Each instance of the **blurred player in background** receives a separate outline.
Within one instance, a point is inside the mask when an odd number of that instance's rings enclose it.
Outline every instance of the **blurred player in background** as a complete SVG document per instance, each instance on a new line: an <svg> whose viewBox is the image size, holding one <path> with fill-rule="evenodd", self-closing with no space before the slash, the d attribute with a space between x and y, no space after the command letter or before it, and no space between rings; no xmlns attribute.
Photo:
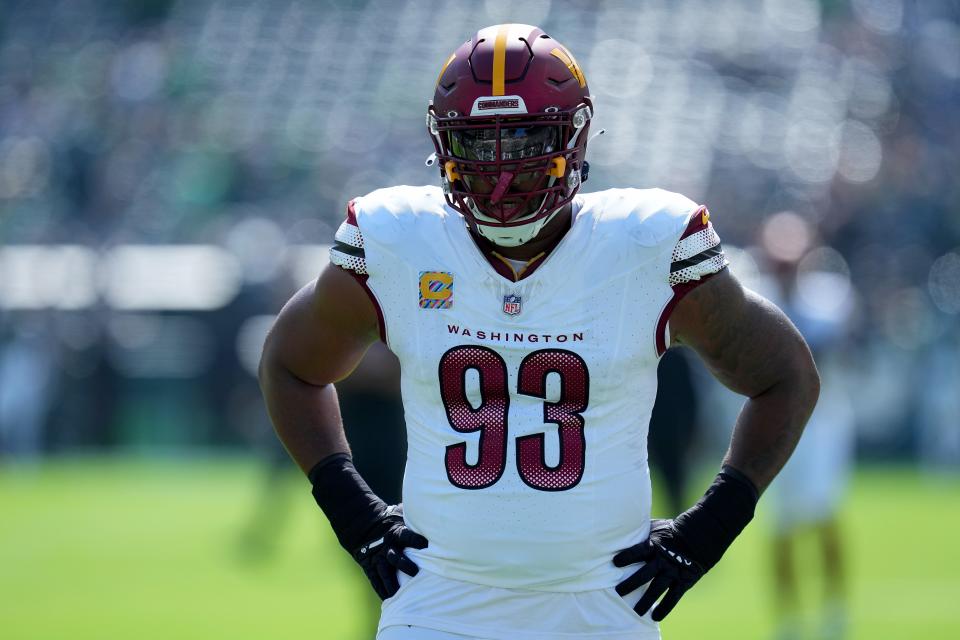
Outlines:
<svg viewBox="0 0 960 640"><path fill-rule="evenodd" d="M666 495L666 501L670 515L679 514L686 506L686 492L690 469L690 453L698 434L699 397L694 382L691 364L684 350L676 349L665 352L658 366L658 382L657 395L650 419L649 430L649 449L651 465L660 473Z"/></svg>
<svg viewBox="0 0 960 640"><path fill-rule="evenodd" d="M764 227L762 244L772 275L767 285L760 284L757 288L786 312L804 336L815 355L824 383L819 401L792 456L770 488L772 513L774 518L773 563L777 619L776 640L797 640L808 636L824 640L838 640L846 636L847 626L846 614L847 584L844 547L840 524L841 507L852 466L855 417L843 369L844 344L848 343L850 322L854 307L853 293L844 274L833 271L842 260L831 248L814 246L814 231L801 217L789 212L773 215ZM802 578L811 574L798 569L796 558L809 533L815 538L817 562L798 565L818 567L823 583L823 597L816 635L806 635L800 597ZM792 237L793 246L784 251L779 247L771 230L777 226L797 228Z"/></svg>
<svg viewBox="0 0 960 640"><path fill-rule="evenodd" d="M50 320L38 314L32 321L13 326L8 332L5 323L0 324L0 463L6 456L27 459L35 457L42 453L43 428L56 387L56 349L44 336L44 327Z"/></svg>
<svg viewBox="0 0 960 640"><path fill-rule="evenodd" d="M353 425L346 430L356 467L375 494L392 504L401 502L401 486L406 448L402 407L398 388L399 371L396 359L381 342L373 345L351 376L338 386L341 414L345 425ZM299 495L299 477L294 485L296 469L286 451L269 426L261 407L247 407L248 414L242 422L248 422L248 436L260 462L260 472L251 510L242 526L238 542L239 559L245 562L260 563L272 559L276 553L281 534L289 525L293 498ZM380 613L380 599L370 590L363 609L363 625L368 637L375 635ZM376 432L364 431L363 425L378 425ZM256 421L256 427L250 426L251 419Z"/></svg>
<svg viewBox="0 0 960 640"><path fill-rule="evenodd" d="M267 340L260 368L261 385L278 435L313 485L313 494L345 549L354 556L383 600L380 640L463 638L543 639L563 635L598 639L659 638L658 622L720 557L753 516L756 501L791 453L816 400L820 382L807 345L778 308L742 288L730 272L706 208L680 195L660 190L617 189L577 195L588 171L585 154L594 107L582 71L569 50L534 26L502 24L479 31L444 61L426 121L443 187L392 187L351 201L326 270L283 308ZM700 501L673 520L652 520L645 431L656 395L656 364L669 345L689 345L725 385L747 397L720 472ZM347 376L378 336L400 358L408 443L402 505L388 505L370 489L352 464L333 384ZM363 425L374 435L381 425Z"/></svg>
<svg viewBox="0 0 960 640"><path fill-rule="evenodd" d="M854 417L850 401L844 390L833 385L837 377L830 365L822 366L825 384L823 394L792 457L770 489L775 520L773 547L778 627L775 638L779 640L792 640L804 637L799 597L801 572L797 570L796 554L804 533L811 532L815 535L819 562L815 564L820 570L823 582L823 599L819 632L814 637L824 640L838 640L846 636L847 618L846 614L847 586L844 545L840 523L842 501L852 466Z"/></svg>
<svg viewBox="0 0 960 640"><path fill-rule="evenodd" d="M230 357L235 357L242 366L243 375L227 384L231 397L221 404L230 408L229 422L238 427L259 462L250 510L241 526L237 542L238 560L250 565L257 565L275 559L284 532L290 528L293 500L299 493L299 475L288 454L274 433L260 398L250 394L247 382L255 379L263 341L274 316L263 312L262 303L281 302L295 290L290 273L283 271L265 287L271 295L255 296L242 295L221 313L224 319L249 318L238 326L223 326L224 333L234 336ZM375 493L390 503L399 503L406 447L397 360L381 342L373 345L348 380L339 386L341 411L345 424L355 426L348 434L356 466ZM381 600L371 591L364 606L366 637L374 635L379 618ZM357 428L366 424L380 425L375 435Z"/></svg>
<svg viewBox="0 0 960 640"><path fill-rule="evenodd" d="M396 383L399 373L395 357L381 344L374 344L348 380L339 386L341 412L345 425L354 425L347 433L356 465L374 492L390 503L400 502L402 477L406 446L403 425L403 411ZM268 432L261 430L260 416L255 407L243 405L248 414L242 419L238 415L236 423L246 425L245 435L261 461L262 474L252 509L242 531L239 550L244 559L256 562L273 554L279 530L286 525L289 513L290 472L296 470L282 445L267 424ZM374 438L358 427L365 424L382 425Z"/></svg>

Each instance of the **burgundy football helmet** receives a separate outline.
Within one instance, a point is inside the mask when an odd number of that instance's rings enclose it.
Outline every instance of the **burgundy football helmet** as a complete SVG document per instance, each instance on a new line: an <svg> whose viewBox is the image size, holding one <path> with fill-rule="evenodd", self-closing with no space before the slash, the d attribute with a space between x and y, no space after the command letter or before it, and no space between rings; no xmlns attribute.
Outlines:
<svg viewBox="0 0 960 640"><path fill-rule="evenodd" d="M531 240L557 211L572 200L586 176L584 158L593 108L584 74L568 50L537 27L519 24L504 24L484 28L457 49L442 66L427 116L427 127L436 149L427 164L438 163L446 202L474 223L480 234L501 246L515 246Z"/></svg>

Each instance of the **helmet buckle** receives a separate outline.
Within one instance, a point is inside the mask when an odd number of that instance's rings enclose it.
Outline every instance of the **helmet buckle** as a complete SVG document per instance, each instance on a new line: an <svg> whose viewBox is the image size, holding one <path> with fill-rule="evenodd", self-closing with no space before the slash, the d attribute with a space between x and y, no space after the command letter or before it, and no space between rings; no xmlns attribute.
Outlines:
<svg viewBox="0 0 960 640"><path fill-rule="evenodd" d="M460 179L460 174L456 170L456 162L451 160L444 163L444 169L446 176L447 180L452 183L453 182Z"/></svg>
<svg viewBox="0 0 960 640"><path fill-rule="evenodd" d="M547 175L557 178L561 178L564 176L566 169L566 161L564 157L560 156L552 159L550 163L550 167L547 172Z"/></svg>

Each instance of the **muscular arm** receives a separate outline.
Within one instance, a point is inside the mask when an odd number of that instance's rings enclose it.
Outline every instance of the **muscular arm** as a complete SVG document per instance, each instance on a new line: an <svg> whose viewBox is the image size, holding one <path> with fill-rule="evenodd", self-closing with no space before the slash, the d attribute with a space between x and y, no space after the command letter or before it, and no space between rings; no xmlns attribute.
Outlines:
<svg viewBox="0 0 960 640"><path fill-rule="evenodd" d="M342 425L334 383L350 374L378 335L376 311L363 288L351 275L336 266L328 265L317 280L297 292L283 308L267 337L259 368L260 385L276 432L293 458L305 473L321 460L332 454L349 451Z"/></svg>
<svg viewBox="0 0 960 640"><path fill-rule="evenodd" d="M379 334L375 307L360 284L350 274L329 264L317 280L295 294L280 313L266 340L260 366L259 378L268 409L278 435L292 456L311 481L315 500L326 516L340 543L361 567L378 595L385 600L399 590L398 569L413 577L419 569L403 551L409 547L423 549L429 544L425 538L405 526L401 507L387 505L372 491L353 466L342 425L334 383L350 374Z"/></svg>
<svg viewBox="0 0 960 640"><path fill-rule="evenodd" d="M789 319L775 305L745 288L725 269L685 296L672 314L670 321L672 344L688 345L698 353L714 376L730 389L748 398L738 417L724 462L748 476L761 492L766 488L789 458L816 403L819 392L819 376L807 345Z"/></svg>

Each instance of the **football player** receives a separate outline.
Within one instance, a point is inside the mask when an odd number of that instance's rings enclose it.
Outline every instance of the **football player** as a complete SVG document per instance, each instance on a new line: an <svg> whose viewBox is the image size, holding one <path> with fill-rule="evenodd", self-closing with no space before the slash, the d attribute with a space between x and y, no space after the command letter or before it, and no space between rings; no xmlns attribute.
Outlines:
<svg viewBox="0 0 960 640"><path fill-rule="evenodd" d="M819 379L807 345L779 309L742 287L730 272L707 209L680 195L657 189L618 189L580 194L588 170L585 155L594 108L583 72L569 50L533 25L507 24L483 28L444 61L426 118L441 186L388 187L350 201L327 267L283 308L268 338L261 363L261 384L278 434L313 485L313 494L344 548L354 556L383 600L379 639L477 638L526 640L568 637L602 639L659 638L658 622L720 557L751 519L759 496L789 456L818 397ZM653 520L645 435L655 395L657 361L671 344L691 347L724 384L747 397L719 472L700 501L673 520ZM380 338L400 359L408 445L402 505L385 505L354 469L341 423L334 383L348 376L370 344Z"/></svg>

